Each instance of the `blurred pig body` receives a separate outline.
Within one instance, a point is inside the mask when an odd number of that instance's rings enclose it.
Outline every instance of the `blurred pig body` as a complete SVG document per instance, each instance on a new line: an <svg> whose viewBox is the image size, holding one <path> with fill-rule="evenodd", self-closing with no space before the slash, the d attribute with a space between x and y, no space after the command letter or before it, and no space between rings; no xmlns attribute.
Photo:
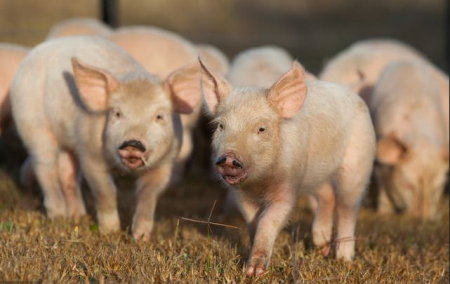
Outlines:
<svg viewBox="0 0 450 284"><path fill-rule="evenodd" d="M239 53L233 60L228 77L229 81L235 86L256 86L268 88L282 76L285 73L291 68L293 59L287 51L279 47L273 46L264 46L262 47L252 48Z"/></svg>
<svg viewBox="0 0 450 284"><path fill-rule="evenodd" d="M372 114L378 141L377 163L375 170L378 185L380 189L378 207L381 212L405 212L410 215L426 219L433 218L436 214L440 198L443 193L448 165L448 133L445 113L442 111L439 85L432 73L428 72L428 67L425 63L413 62L397 62L389 65L383 72L379 81L375 86L370 102L370 109Z"/></svg>
<svg viewBox="0 0 450 284"><path fill-rule="evenodd" d="M205 44L197 44L196 47L200 56L204 62L214 70L225 77L228 73L229 69L229 61L226 55L220 50L216 47L211 45Z"/></svg>
<svg viewBox="0 0 450 284"><path fill-rule="evenodd" d="M44 204L49 217L66 216L77 217L86 213L76 177L80 168L95 198L98 221L102 232L116 231L121 227L117 210L117 190L112 176L135 176L138 200L132 226L133 235L137 239L148 239L153 226L153 216L158 196L166 187L170 178L174 161L178 153L182 137L180 117L176 112L190 112L190 100L179 96L178 83L184 80L176 72L164 82L146 72L130 55L109 41L97 37L79 36L58 39L46 42L33 49L24 61L14 80L11 92L12 110L18 131L30 155L34 171L45 198ZM198 101L201 97L195 93L194 98Z"/></svg>
<svg viewBox="0 0 450 284"><path fill-rule="evenodd" d="M319 204L313 226L314 243L328 253L335 207L337 214L337 238L339 243L336 250L337 258L351 260L354 255L354 232L359 205L371 173L375 150L374 132L368 109L361 98L345 87L317 80L307 81L302 67L297 63L268 89L259 87L232 87L227 81L203 66L202 79L202 89L208 112L214 117L217 128L213 136L213 160L218 174L226 185L236 192L239 207L248 225L252 247L247 269L247 275L260 275L265 271L269 262L276 237L286 223L300 193L311 194L317 198Z"/></svg>
<svg viewBox="0 0 450 284"><path fill-rule="evenodd" d="M345 85L357 92L369 105L372 91L383 71L389 64L401 61L415 62L423 64L425 69L434 77L434 80L439 87L443 110L446 117L447 125L447 129L449 129L449 83L448 76L430 63L425 57L412 47L396 40L384 39L372 39L355 43L348 48L337 55L328 62L319 76L320 79Z"/></svg>
<svg viewBox="0 0 450 284"><path fill-rule="evenodd" d="M149 72L161 78L165 78L176 69L198 61L198 53L194 46L189 41L174 33L154 27L133 26L119 29L108 37L112 41L123 48L131 55ZM193 137L192 133L199 119L201 111L201 104L199 104L191 114L181 116L183 128L183 140L182 147L178 156L172 182L177 184L180 180L193 150Z"/></svg>
<svg viewBox="0 0 450 284"><path fill-rule="evenodd" d="M104 24L100 21L94 18L73 18L61 22L52 27L47 36L46 40L62 37L71 36L85 35L100 36L105 37L111 34L112 30L110 27Z"/></svg>
<svg viewBox="0 0 450 284"><path fill-rule="evenodd" d="M17 45L11 44L0 44L0 135L7 129L10 124L11 120L11 108L9 94L11 84L14 76L19 66L23 59L27 55L29 48Z"/></svg>

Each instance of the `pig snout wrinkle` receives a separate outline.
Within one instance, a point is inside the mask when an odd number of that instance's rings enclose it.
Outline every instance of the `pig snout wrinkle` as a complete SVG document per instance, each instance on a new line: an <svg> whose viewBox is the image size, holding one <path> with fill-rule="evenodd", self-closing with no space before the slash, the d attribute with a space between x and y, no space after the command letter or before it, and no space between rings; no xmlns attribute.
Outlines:
<svg viewBox="0 0 450 284"><path fill-rule="evenodd" d="M127 147L133 147L143 152L147 151L146 150L145 146L139 141L135 140L130 140L123 142L121 146L118 148L121 150L126 148Z"/></svg>

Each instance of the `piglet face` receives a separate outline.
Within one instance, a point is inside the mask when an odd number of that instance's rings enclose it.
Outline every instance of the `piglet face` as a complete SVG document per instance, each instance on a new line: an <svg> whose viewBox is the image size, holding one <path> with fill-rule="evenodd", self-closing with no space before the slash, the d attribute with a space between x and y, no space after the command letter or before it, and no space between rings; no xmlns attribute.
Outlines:
<svg viewBox="0 0 450 284"><path fill-rule="evenodd" d="M103 131L104 143L103 148L106 156L120 168L126 171L138 171L153 167L174 147L174 143L181 144L175 138L175 133L181 133L180 113L191 113L200 100L198 65L194 65L181 68L173 73L163 82L147 73L141 72L130 74L125 78L118 79L107 71L83 64L75 58L72 61L75 76L81 99L88 109L106 113L107 118L105 127Z"/></svg>
<svg viewBox="0 0 450 284"><path fill-rule="evenodd" d="M378 163L375 168L379 181L386 189L397 211L404 211L408 212L413 216L423 219L431 219L435 218L440 198L444 190L446 175L448 168L448 153L444 150L439 149L432 145L415 145L415 147L409 147L394 137L387 137L378 141Z"/></svg>
<svg viewBox="0 0 450 284"><path fill-rule="evenodd" d="M272 170L278 159L280 146L283 142L280 136L280 124L286 119L292 119L300 110L306 95L305 75L302 68L298 63L294 63L292 69L284 75L269 89L250 87L232 88L225 79L209 70L202 63L202 90L207 112L214 117L213 123L216 127L212 142L214 166L218 174L227 184L235 186L262 180L273 175Z"/></svg>

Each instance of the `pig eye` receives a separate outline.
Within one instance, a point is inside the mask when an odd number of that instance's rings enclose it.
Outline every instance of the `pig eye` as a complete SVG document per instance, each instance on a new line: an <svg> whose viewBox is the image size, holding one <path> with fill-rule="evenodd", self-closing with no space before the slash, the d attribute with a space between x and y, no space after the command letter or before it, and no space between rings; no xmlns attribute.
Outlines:
<svg viewBox="0 0 450 284"><path fill-rule="evenodd" d="M163 115L159 114L156 116L156 120L158 121L162 121L164 119Z"/></svg>
<svg viewBox="0 0 450 284"><path fill-rule="evenodd" d="M113 114L115 118L119 118L123 115L122 114L118 108L113 108L112 110L112 114Z"/></svg>
<svg viewBox="0 0 450 284"><path fill-rule="evenodd" d="M221 130L225 129L224 128L223 124L219 123L218 126L219 129Z"/></svg>
<svg viewBox="0 0 450 284"><path fill-rule="evenodd" d="M262 127L261 126L258 130L258 134L262 133L266 131L266 128Z"/></svg>

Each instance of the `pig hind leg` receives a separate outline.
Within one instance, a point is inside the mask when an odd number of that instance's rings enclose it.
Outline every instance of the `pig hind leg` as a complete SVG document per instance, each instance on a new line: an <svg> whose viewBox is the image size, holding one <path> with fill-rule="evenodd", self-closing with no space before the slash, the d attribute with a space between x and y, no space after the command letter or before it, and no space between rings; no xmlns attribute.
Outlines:
<svg viewBox="0 0 450 284"><path fill-rule="evenodd" d="M317 207L316 205L315 215L312 232L313 232L313 241L315 246L322 248L322 252L324 255L328 255L330 248L330 242L332 234L334 212L335 210L335 195L333 187L330 183L326 183L319 188L314 194L317 201Z"/></svg>
<svg viewBox="0 0 450 284"><path fill-rule="evenodd" d="M59 178L62 189L64 194L67 207L67 213L69 217L78 218L86 214L86 211L77 177L78 177L78 171L77 162L73 154L66 151L64 151L59 154Z"/></svg>
<svg viewBox="0 0 450 284"><path fill-rule="evenodd" d="M336 258L348 261L353 259L355 248L355 229L360 203L364 195L371 174L375 152L375 140L370 120L358 116L354 118L353 134L350 138L348 146L342 163L339 169L335 180L336 188L337 237L336 246Z"/></svg>

